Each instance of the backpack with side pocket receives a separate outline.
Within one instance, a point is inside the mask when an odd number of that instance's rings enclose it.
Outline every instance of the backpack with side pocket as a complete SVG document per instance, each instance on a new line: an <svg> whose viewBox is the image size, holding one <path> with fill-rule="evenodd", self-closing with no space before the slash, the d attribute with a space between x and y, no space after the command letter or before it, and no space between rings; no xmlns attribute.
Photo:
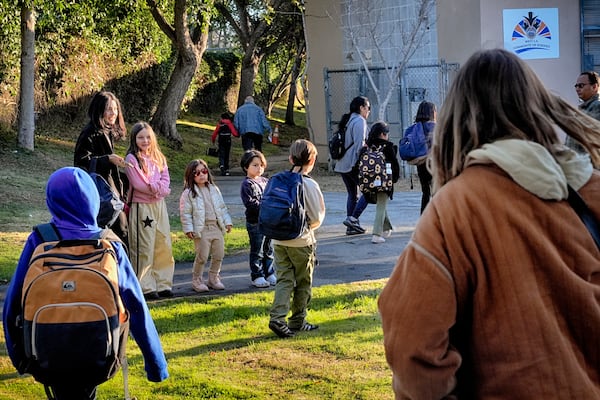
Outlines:
<svg viewBox="0 0 600 400"><path fill-rule="evenodd" d="M391 163L387 163L383 151L383 146L370 146L363 149L360 155L358 164L359 182L359 188L363 194L375 194L379 192L390 192L393 188L393 176Z"/></svg>
<svg viewBox="0 0 600 400"><path fill-rule="evenodd" d="M419 164L426 159L428 152L428 142L426 133L423 124L419 122L408 127L404 132L403 136L400 140L398 150L401 159L406 161L410 164L414 165Z"/></svg>
<svg viewBox="0 0 600 400"><path fill-rule="evenodd" d="M260 206L258 226L261 233L267 237L277 240L289 240L294 239L300 236L307 225L307 220L304 205L304 196L302 174L290 171L283 171L272 176L266 186L263 195Z"/></svg>
<svg viewBox="0 0 600 400"><path fill-rule="evenodd" d="M125 346L128 333L128 316L120 298L118 283L118 263L115 251L110 241L104 238L112 232L106 229L97 239L61 240L53 224L42 224L34 228L43 239L33 252L23 285L22 294L22 313L20 319L25 358L25 362L20 373L28 373L47 387L73 382L86 386L95 386L106 381L115 375L122 363L124 363L124 377L126 382Z"/></svg>

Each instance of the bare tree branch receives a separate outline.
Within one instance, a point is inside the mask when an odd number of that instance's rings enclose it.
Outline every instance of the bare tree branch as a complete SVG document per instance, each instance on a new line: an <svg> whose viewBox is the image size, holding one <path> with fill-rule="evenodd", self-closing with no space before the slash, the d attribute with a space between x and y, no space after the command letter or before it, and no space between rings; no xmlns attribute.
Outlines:
<svg viewBox="0 0 600 400"><path fill-rule="evenodd" d="M157 24L160 28L174 44L177 40L175 29L168 23L159 9L155 0L146 0L146 4L147 4L153 17Z"/></svg>

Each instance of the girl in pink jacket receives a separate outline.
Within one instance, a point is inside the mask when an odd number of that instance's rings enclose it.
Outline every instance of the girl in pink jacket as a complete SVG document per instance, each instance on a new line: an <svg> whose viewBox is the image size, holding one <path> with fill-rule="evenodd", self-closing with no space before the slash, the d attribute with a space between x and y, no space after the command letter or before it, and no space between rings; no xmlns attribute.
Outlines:
<svg viewBox="0 0 600 400"><path fill-rule="evenodd" d="M170 233L170 228L165 198L170 192L170 179L166 159L159 147L152 127L147 122L138 122L132 127L130 140L130 144L126 158L128 165L126 171L130 186L129 195L131 202L129 213L129 224L130 228L129 253L132 265L140 281L142 289L147 300L154 300L164 297L173 297L172 289L174 270L174 263Z"/></svg>

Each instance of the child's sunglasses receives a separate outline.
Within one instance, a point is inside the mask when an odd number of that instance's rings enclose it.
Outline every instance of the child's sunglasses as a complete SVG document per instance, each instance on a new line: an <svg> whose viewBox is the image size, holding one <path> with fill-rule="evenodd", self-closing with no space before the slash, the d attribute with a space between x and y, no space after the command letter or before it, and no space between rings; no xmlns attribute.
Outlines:
<svg viewBox="0 0 600 400"><path fill-rule="evenodd" d="M201 168L203 169L195 170L194 172L194 176L199 176L201 174L208 174L208 169L206 168Z"/></svg>

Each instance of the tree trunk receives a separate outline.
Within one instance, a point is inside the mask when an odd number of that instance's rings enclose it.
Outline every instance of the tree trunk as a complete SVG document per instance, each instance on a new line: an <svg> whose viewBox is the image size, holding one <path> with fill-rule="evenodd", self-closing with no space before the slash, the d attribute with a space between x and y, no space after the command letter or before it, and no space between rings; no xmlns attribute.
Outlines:
<svg viewBox="0 0 600 400"><path fill-rule="evenodd" d="M297 85L298 79L300 75L304 51L299 50L294 61L291 74L290 80L291 80L288 99L285 118L285 124L295 126L294 117L294 108L297 92Z"/></svg>
<svg viewBox="0 0 600 400"><path fill-rule="evenodd" d="M196 72L200 57L193 51L185 57L180 53L177 57L177 61L171 75L170 79L158 105L157 109L151 120L151 124L157 133L167 138L172 145L176 148L181 148L183 143L181 136L178 132L176 126L176 121L184 98Z"/></svg>
<svg viewBox="0 0 600 400"><path fill-rule="evenodd" d="M254 56L250 56L248 57L244 57L242 61L239 95L238 96L238 107L245 103L243 102L247 96L254 96L254 83L255 79L258 74L258 68L262 57Z"/></svg>
<svg viewBox="0 0 600 400"><path fill-rule="evenodd" d="M28 8L24 3L21 6L21 69L20 86L19 109L19 123L18 146L32 151L34 150L34 135L35 127L34 104L34 83L35 43L35 17L32 8Z"/></svg>
<svg viewBox="0 0 600 400"><path fill-rule="evenodd" d="M154 19L166 35L170 38L177 50L177 58L175 66L157 108L150 122L156 132L169 140L171 146L178 149L182 148L183 140L177 130L176 123L183 101L200 63L207 46L208 34L208 28L210 24L210 16L203 15L199 10L200 23L191 33L189 29L189 21L187 13L187 0L176 0L174 4L174 27L166 21L155 0L146 0ZM200 5L213 8L213 0L203 0Z"/></svg>

